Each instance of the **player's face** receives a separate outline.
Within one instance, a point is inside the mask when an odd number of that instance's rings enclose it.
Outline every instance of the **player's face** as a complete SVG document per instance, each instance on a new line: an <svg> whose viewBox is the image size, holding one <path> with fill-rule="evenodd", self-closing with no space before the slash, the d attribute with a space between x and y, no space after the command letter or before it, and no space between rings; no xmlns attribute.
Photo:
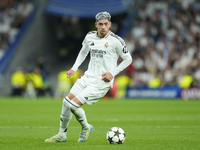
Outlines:
<svg viewBox="0 0 200 150"><path fill-rule="evenodd" d="M108 33L111 26L111 22L106 19L101 19L103 20L99 20L99 21L95 23L96 29L97 27L98 37L101 38L105 37Z"/></svg>

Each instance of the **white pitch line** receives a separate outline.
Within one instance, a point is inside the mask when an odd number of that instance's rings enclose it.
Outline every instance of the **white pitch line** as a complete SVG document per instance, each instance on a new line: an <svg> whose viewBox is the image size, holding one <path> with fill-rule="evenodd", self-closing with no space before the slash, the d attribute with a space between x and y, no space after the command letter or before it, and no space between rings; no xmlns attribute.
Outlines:
<svg viewBox="0 0 200 150"><path fill-rule="evenodd" d="M110 119L105 119L105 121L110 122L108 121L112 122L113 120L113 122L122 121L178 121L193 120L200 120L198 118L196 119L192 118L194 119L186 118L136 118L122 119L112 118L108 118ZM94 120L97 121L99 120Z"/></svg>
<svg viewBox="0 0 200 150"><path fill-rule="evenodd" d="M189 129L194 128L192 129L199 128L200 128L200 126L158 126L155 128L162 128L160 129L164 128L168 128L181 129Z"/></svg>
<svg viewBox="0 0 200 150"><path fill-rule="evenodd" d="M113 119L115 118L111 119L107 119L104 121L111 122L109 121L116 122L121 121L118 119Z"/></svg>
<svg viewBox="0 0 200 150"><path fill-rule="evenodd" d="M0 129L10 129L15 128L16 130L16 128L20 129L24 128L22 129L26 128L24 129L35 128L41 128L45 129L52 128L59 128L56 126L0 126ZM164 129L168 128L175 129L188 129L192 128L190 129L194 128L192 129L200 128L200 126L145 126L146 129L147 128L153 128ZM135 128L143 128L144 126L132 126ZM69 128L80 128L80 126L72 126ZM102 127L96 127L99 128L104 128Z"/></svg>
<svg viewBox="0 0 200 150"><path fill-rule="evenodd" d="M0 126L0 130L2 128L28 128L26 129L31 128L41 128L45 129L50 128L60 128L57 126ZM69 128L79 128L77 125L76 127L74 126Z"/></svg>

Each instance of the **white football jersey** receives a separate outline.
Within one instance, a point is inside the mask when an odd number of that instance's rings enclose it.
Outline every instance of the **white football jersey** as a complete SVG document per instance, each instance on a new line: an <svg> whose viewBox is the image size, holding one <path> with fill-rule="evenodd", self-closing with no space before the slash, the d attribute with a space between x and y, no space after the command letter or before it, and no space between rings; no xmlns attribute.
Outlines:
<svg viewBox="0 0 200 150"><path fill-rule="evenodd" d="M72 68L75 72L85 59L89 52L90 52L90 60L87 71L84 74L90 77L93 77L102 78L102 74L106 72L110 72L113 76L114 77L121 71L125 69L132 62L132 58L126 47L126 45L123 39L112 32L110 30L109 33L103 38L99 38L97 35L97 31L90 31L86 36L82 44L82 47L79 53L75 63ZM117 62L120 55L123 60L117 67ZM110 82L113 83L113 80Z"/></svg>

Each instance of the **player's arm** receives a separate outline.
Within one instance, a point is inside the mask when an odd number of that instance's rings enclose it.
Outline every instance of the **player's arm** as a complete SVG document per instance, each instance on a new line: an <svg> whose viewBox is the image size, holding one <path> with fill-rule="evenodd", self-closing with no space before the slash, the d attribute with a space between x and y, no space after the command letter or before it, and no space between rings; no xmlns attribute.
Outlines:
<svg viewBox="0 0 200 150"><path fill-rule="evenodd" d="M75 71L71 69L72 70L70 70L65 74L67 74L67 78L69 78L75 74Z"/></svg>
<svg viewBox="0 0 200 150"><path fill-rule="evenodd" d="M132 61L132 57L126 47L125 43L123 44L119 43L118 46L117 50L118 50L119 55L121 56L123 60L115 69L110 72L111 73L113 77L117 75L118 73L122 71L130 65Z"/></svg>
<svg viewBox="0 0 200 150"><path fill-rule="evenodd" d="M82 64L89 52L89 47L88 49L86 38L85 38L83 42L82 47L79 53L73 66L67 73L67 77L69 78L74 75L76 71L77 71L79 66Z"/></svg>
<svg viewBox="0 0 200 150"><path fill-rule="evenodd" d="M106 72L102 74L102 80L106 82L110 82L113 78L113 76L110 72Z"/></svg>
<svg viewBox="0 0 200 150"><path fill-rule="evenodd" d="M125 45L120 45L118 50L120 51L118 52L119 54L123 59L123 61L113 70L109 72L106 72L102 74L102 80L106 82L110 82L118 73L122 71L130 65L132 61L132 58Z"/></svg>
<svg viewBox="0 0 200 150"><path fill-rule="evenodd" d="M102 74L102 80L106 82L110 82L114 77L115 76L120 72L122 71L130 65L132 61L132 58L130 54L126 54L128 55L124 57L123 60L115 69L110 72L106 72Z"/></svg>

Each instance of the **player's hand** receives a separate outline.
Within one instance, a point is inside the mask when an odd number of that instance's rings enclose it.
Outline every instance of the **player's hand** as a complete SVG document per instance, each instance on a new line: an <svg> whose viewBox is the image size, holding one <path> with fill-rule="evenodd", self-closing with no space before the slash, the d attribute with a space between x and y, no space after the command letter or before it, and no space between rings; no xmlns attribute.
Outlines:
<svg viewBox="0 0 200 150"><path fill-rule="evenodd" d="M110 82L113 78L112 74L109 72L105 72L107 73L103 73L102 76L102 80L106 82Z"/></svg>
<svg viewBox="0 0 200 150"><path fill-rule="evenodd" d="M70 70L65 74L67 74L67 78L69 78L75 74L75 71L74 70Z"/></svg>

